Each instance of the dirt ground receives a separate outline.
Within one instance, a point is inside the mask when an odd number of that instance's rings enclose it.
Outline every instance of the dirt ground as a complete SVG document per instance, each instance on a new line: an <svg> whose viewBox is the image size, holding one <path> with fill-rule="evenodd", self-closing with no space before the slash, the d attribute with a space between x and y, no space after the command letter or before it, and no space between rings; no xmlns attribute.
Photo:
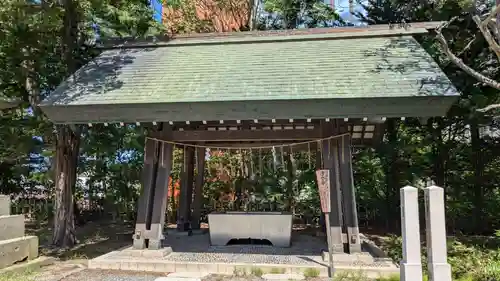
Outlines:
<svg viewBox="0 0 500 281"><path fill-rule="evenodd" d="M74 247L66 249L59 249L51 246L52 228L50 225L45 225L26 224L26 231L27 235L35 235L39 237L40 247L40 255L48 256L57 258L63 261L78 259L92 259L107 253L124 247L132 243L133 225L128 223L117 223L106 221L101 222L89 222L83 226L76 228L76 233L78 244Z"/></svg>
<svg viewBox="0 0 500 281"><path fill-rule="evenodd" d="M40 246L39 251L40 256L54 257L58 260L52 265L43 267L35 271L28 269L22 272L0 275L0 281L27 281L31 280L42 281L55 281L64 280L68 276L72 276L86 269L87 261L112 251L122 248L131 244L133 231L133 224L104 221L100 222L89 222L82 226L76 228L76 233L78 244L71 248L62 249L51 246L52 230L52 226L46 224L26 223L26 235L34 235L39 237L39 242Z"/></svg>
<svg viewBox="0 0 500 281"><path fill-rule="evenodd" d="M18 281L22 280L53 281L68 281L81 280L104 281L145 281L154 280L162 274L154 274L100 271L86 269L87 260L92 259L112 251L131 245L134 228L132 223L102 221L100 222L90 222L76 229L78 244L74 247L66 249L59 249L50 245L51 241L52 229L51 225L26 223L26 229L27 235L35 235L39 237L40 245L40 255L53 257L59 259L55 264L42 268L36 272L29 272L16 276L3 276L0 281ZM313 236L318 235L318 229L307 227L300 225L294 225L294 231ZM236 280L234 276L219 276L216 275L207 277L206 281L223 280ZM245 276L238 279L244 281L263 280L254 276ZM201 228L208 228L208 224L203 224ZM175 228L175 225L168 225L169 228Z"/></svg>

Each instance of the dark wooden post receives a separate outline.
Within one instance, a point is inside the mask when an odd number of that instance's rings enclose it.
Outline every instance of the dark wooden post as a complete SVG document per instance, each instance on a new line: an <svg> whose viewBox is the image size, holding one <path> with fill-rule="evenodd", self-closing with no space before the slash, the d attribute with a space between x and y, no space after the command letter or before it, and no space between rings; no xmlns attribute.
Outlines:
<svg viewBox="0 0 500 281"><path fill-rule="evenodd" d="M183 162L183 170L181 178L181 186L179 202L178 207L179 208L177 224L177 229L180 231L185 231L189 230L189 225L191 217L191 207L193 191L194 160L194 147L189 146L184 149Z"/></svg>
<svg viewBox="0 0 500 281"><path fill-rule="evenodd" d="M142 249L146 248L147 230L149 229L151 221L151 216L153 204L155 177L155 168L158 158L157 144L154 140L146 139L144 157L144 165L142 173L142 191L139 199L135 231L133 239L133 247L136 249Z"/></svg>
<svg viewBox="0 0 500 281"><path fill-rule="evenodd" d="M138 205L136 226L133 238L133 248L136 249L160 249L162 246L163 234L168 198L168 180L172 166L173 145L166 143L160 143L151 139L146 139L145 146L143 174L142 182L143 188Z"/></svg>
<svg viewBox="0 0 500 281"><path fill-rule="evenodd" d="M344 215L344 221L347 232L347 241L349 253L357 253L361 252L361 247L358 222L356 201L355 192L355 188L353 178L352 162L351 143L351 139L349 135L344 135L338 142L338 147L340 152L339 159L339 166L341 182L342 196Z"/></svg>
<svg viewBox="0 0 500 281"><path fill-rule="evenodd" d="M342 211L340 183L340 174L338 162L338 150L337 139L322 140L322 152L324 168L330 170L330 182L331 213L330 218L331 240L332 248L335 253L340 253L344 252L342 234L343 216ZM327 137L338 134L338 127L336 121L332 120L332 122L322 122L323 133L324 137Z"/></svg>
<svg viewBox="0 0 500 281"><path fill-rule="evenodd" d="M151 220L151 224L148 249L158 249L162 248L162 242L164 238L163 232L165 223L165 216L168 204L168 188L169 178L172 166L173 149L173 145L168 143L163 143L160 145L159 158L156 175L156 183L152 216Z"/></svg>
<svg viewBox="0 0 500 281"><path fill-rule="evenodd" d="M205 148L199 146L196 150L196 165L197 173L195 183L195 191L193 203L193 212L192 225L192 229L200 229L200 224L201 212L203 197L204 176L205 164Z"/></svg>

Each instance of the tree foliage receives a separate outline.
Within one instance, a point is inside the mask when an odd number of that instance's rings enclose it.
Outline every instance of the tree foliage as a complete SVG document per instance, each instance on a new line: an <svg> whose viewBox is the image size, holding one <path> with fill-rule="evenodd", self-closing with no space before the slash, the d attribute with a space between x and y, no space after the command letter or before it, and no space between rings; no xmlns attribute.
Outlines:
<svg viewBox="0 0 500 281"><path fill-rule="evenodd" d="M73 73L97 54L91 45L97 36L141 36L154 28L152 12L144 1L78 1L66 0L59 2L46 1L34 2L15 0L4 1L0 13L1 28L0 59L4 66L0 73L0 90L6 97L17 97L23 101L22 106L10 114L17 119L36 121L34 130L30 139L40 141L45 145L54 147L53 156L45 165L34 165L25 159L28 171L34 169L54 173L56 216L54 227L54 243L63 246L71 246L74 242L73 197L77 175L77 165L80 153L80 136L82 128L73 128L63 125L50 125L38 108L39 102L59 85L61 81ZM30 148L28 155L39 155L46 151L36 151ZM18 163L10 161L14 168L20 164L18 159ZM24 182L26 177L21 177Z"/></svg>
<svg viewBox="0 0 500 281"><path fill-rule="evenodd" d="M65 136L78 136L78 160L74 162L78 178L64 185L70 190L76 204L77 223L94 216L133 219L139 194L144 144L144 128L133 125L121 126L82 126L71 129L51 124L36 107L39 101L71 74L71 70L85 64L99 53L92 42L114 36L140 36L161 31L162 27L152 20L152 12L144 1L75 1L74 45L69 57L65 30L67 30L67 9L58 2L44 1L40 4L17 0L5 0L0 8L0 94L22 100L21 107L3 112L0 122L0 193L12 194L18 203L23 198L35 198L53 205L57 174L58 140ZM376 147L356 149L354 167L359 212L362 225L390 231L397 230L399 222L399 188L407 184L420 185L431 181L446 188L449 232L490 233L500 227L499 213L500 199L500 147L499 124L496 119L477 110L498 101L498 90L480 82L452 61L436 35L445 37L448 48L468 66L489 78L499 81L500 73L496 56L474 21L475 9L468 1L431 1L369 0L364 6L368 14L360 16L364 22L371 24L386 24L391 22L442 21L455 20L437 33L416 37L463 94L446 116L423 121L409 118L404 121L389 118L383 142ZM272 154L246 151L212 152L205 171L207 180L204 189L204 214L216 210L286 210L309 222L317 222L319 215L319 200L314 180L316 153L295 152L291 158L287 153L275 166ZM275 29L343 25L336 12L321 1L265 0L258 7L266 12L255 20L255 29ZM209 18L200 18L195 9L196 2L189 0L170 7L183 15L176 26L165 26L171 32L220 31ZM183 148L176 148L171 189L176 188L181 168ZM248 12L247 19L237 30L253 29ZM174 214L177 200L170 200L169 213ZM213 0L225 10L229 9L227 1ZM170 221L175 222L175 215L169 215ZM474 224L469 218L474 213Z"/></svg>

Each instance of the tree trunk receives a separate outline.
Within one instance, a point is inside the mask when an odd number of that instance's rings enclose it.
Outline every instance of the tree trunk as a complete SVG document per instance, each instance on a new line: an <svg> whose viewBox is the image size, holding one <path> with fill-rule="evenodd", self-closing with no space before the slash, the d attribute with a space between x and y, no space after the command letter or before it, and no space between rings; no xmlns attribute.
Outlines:
<svg viewBox="0 0 500 281"><path fill-rule="evenodd" d="M436 185L445 188L445 166L447 158L447 152L444 146L443 135L442 133L444 128L443 118L435 118L435 120L430 119L427 124L428 130L430 132L432 132L432 140L434 144L433 151L433 174L431 177ZM434 120L437 124L437 128L434 128Z"/></svg>
<svg viewBox="0 0 500 281"><path fill-rule="evenodd" d="M53 237L53 244L62 247L71 247L76 243L73 207L73 192L76 181L76 172L79 150L79 138L69 127L64 125L57 128L56 150L55 189L56 194L54 226Z"/></svg>
<svg viewBox="0 0 500 281"><path fill-rule="evenodd" d="M76 181L76 172L78 160L80 139L79 133L73 132L69 126L65 125L58 125L56 132L56 161L55 188L56 192L55 197L56 205L53 235L53 244L58 246L67 247L71 247L76 243L74 215L73 210L73 193ZM65 11L64 16L64 25L61 30L64 44L63 45L64 60L67 67L67 73L71 75L76 71L77 64L75 58L77 48L78 30L78 16L75 4L72 0L59 0Z"/></svg>
<svg viewBox="0 0 500 281"><path fill-rule="evenodd" d="M479 132L479 127L477 123L477 120L473 119L470 123L471 138L472 152L472 160L474 174L473 207L474 219L475 223L474 228L474 232L479 234L483 232L486 228L482 227L485 225L484 221L485 219L484 208L484 190L482 184L483 184L484 160L482 149L482 141Z"/></svg>
<svg viewBox="0 0 500 281"><path fill-rule="evenodd" d="M286 167L287 171L286 172L287 176L286 189L286 199L287 203L286 210L294 215L295 215L294 193L293 184L294 180L295 180L293 157L292 153L289 153L286 158Z"/></svg>
<svg viewBox="0 0 500 281"><path fill-rule="evenodd" d="M386 206L386 227L388 231L396 230L399 219L399 211L397 207L397 196L399 189L404 186L400 186L399 176L400 176L399 158L398 131L399 124L397 119L392 118L387 120L387 130L388 160L386 173L386 188L385 192Z"/></svg>

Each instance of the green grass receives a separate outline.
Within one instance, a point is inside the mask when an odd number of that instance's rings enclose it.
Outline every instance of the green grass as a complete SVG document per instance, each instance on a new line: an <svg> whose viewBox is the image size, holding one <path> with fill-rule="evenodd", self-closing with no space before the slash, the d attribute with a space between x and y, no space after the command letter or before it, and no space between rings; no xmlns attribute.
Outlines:
<svg viewBox="0 0 500 281"><path fill-rule="evenodd" d="M36 275L36 270L31 269L27 269L21 272L8 272L0 274L0 281L24 281L35 280L32 278Z"/></svg>
<svg viewBox="0 0 500 281"><path fill-rule="evenodd" d="M235 268L233 271L233 275L235 276L242 277L247 276L247 273L245 268Z"/></svg>
<svg viewBox="0 0 500 281"><path fill-rule="evenodd" d="M260 277L263 275L263 270L260 268L251 268L251 275L255 276Z"/></svg>
<svg viewBox="0 0 500 281"><path fill-rule="evenodd" d="M320 271L318 269L314 268L307 268L304 272L304 277L308 278L312 278L317 277L320 275Z"/></svg>
<svg viewBox="0 0 500 281"><path fill-rule="evenodd" d="M447 248L448 250L448 262L452 269L452 277L454 281L485 281L500 280L500 236L457 236L448 238ZM390 236L382 239L381 244L382 248L395 262L399 262L402 257L402 242L401 237L395 236ZM425 241L422 241L422 264L424 272L427 272L427 259ZM395 281L400 280L395 278L391 279L377 279L381 281ZM423 280L427 280L425 275Z"/></svg>
<svg viewBox="0 0 500 281"><path fill-rule="evenodd" d="M271 274L284 274L286 270L283 268L272 268L270 271Z"/></svg>
<svg viewBox="0 0 500 281"><path fill-rule="evenodd" d="M133 225L122 223L112 223L107 221L88 222L85 226L76 228L76 235L79 243L73 247L68 249L63 249L48 247L41 250L39 254L58 258L62 260L85 259L91 259L118 249L125 247L131 243L130 237L133 233ZM38 235L41 247L51 243L51 237L52 233L51 224L27 224L26 229L27 235Z"/></svg>
<svg viewBox="0 0 500 281"><path fill-rule="evenodd" d="M384 277L380 277L375 280L377 281L400 281L400 276L398 275L390 275L392 276Z"/></svg>
<svg viewBox="0 0 500 281"><path fill-rule="evenodd" d="M369 280L366 275L362 270L358 270L356 271L346 271L340 272L335 274L333 281L367 281Z"/></svg>

